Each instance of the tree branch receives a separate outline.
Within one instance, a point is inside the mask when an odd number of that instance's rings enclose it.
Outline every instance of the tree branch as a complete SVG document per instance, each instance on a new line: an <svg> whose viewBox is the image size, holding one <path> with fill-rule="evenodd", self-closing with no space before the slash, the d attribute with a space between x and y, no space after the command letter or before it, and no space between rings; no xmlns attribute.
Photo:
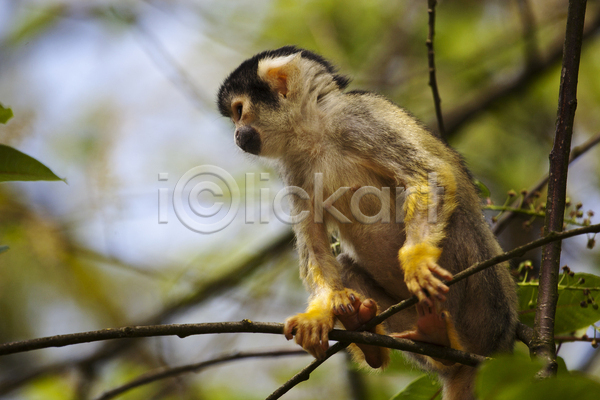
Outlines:
<svg viewBox="0 0 600 400"><path fill-rule="evenodd" d="M439 133L441 137L445 137L445 132L441 107L441 99L439 94L436 76L434 46L433 42L435 33L435 8L438 0L428 0L428 12L429 18L428 23L429 29L426 44L428 51L429 81L429 86L431 87L438 124Z"/></svg>
<svg viewBox="0 0 600 400"><path fill-rule="evenodd" d="M61 347L70 345L115 339L167 336L176 336L183 338L192 335L222 333L260 333L283 334L282 324L274 323L257 323L247 320L232 322L189 324L176 324L133 326L118 328L113 328L69 334L58 335L28 340L7 343L0 345L0 356L51 347Z"/></svg>
<svg viewBox="0 0 600 400"><path fill-rule="evenodd" d="M51 347L61 347L70 345L114 339L168 336L176 336L183 338L193 335L225 333L250 333L283 334L283 324L254 322L247 320L236 322L224 322L212 323L133 326L106 329L46 337L23 341L7 343L0 345L0 356ZM353 342L363 344L368 344L386 347L444 358L450 357L451 361L460 362L469 365L481 361L481 357L426 343L419 343L404 339L396 339L388 336L375 334L368 332L358 332L333 329L329 335L329 339L349 343Z"/></svg>
<svg viewBox="0 0 600 400"><path fill-rule="evenodd" d="M598 133L583 144L572 149L570 155L569 164L573 162L582 155L591 149L599 143L600 143L600 133ZM550 175L546 174L540 181L529 190L522 200L516 200L510 207L515 208L519 207L525 208L536 192L541 191L548 181ZM518 214L512 210L508 212L504 213L492 229L495 235L499 235Z"/></svg>
<svg viewBox="0 0 600 400"><path fill-rule="evenodd" d="M592 342L600 340L597 338L589 337L586 335L580 337L576 336L557 336L556 335L555 340L560 343L569 342Z"/></svg>
<svg viewBox="0 0 600 400"><path fill-rule="evenodd" d="M530 347L532 338L533 336L533 329L530 327L520 322L517 323L516 333L516 337L528 347Z"/></svg>
<svg viewBox="0 0 600 400"><path fill-rule="evenodd" d="M577 104L576 96L579 65L586 6L586 0L570 0L569 2L559 96L558 114L554 145L549 157L550 165L548 191L544 232L560 232L563 228L563 224L570 148L575 112ZM554 321L558 296L558 282L561 247L561 241L556 241L543 247L538 296L538 303L535 317L534 332L530 350L533 356L541 357L548 363L543 375L547 376L557 374L556 351L554 341Z"/></svg>

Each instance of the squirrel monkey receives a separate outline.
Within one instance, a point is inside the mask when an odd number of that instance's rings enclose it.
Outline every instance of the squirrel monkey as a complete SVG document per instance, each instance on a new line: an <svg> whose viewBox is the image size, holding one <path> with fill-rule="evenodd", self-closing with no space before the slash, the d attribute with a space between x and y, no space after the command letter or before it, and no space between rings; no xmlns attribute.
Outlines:
<svg viewBox="0 0 600 400"><path fill-rule="evenodd" d="M512 350L517 319L515 286L505 263L492 267L459 282L450 289L443 283L464 268L499 254L501 250L483 217L476 188L460 156L439 138L428 131L408 113L380 95L361 91L344 91L350 82L320 55L292 46L287 47L263 52L245 61L225 79L218 93L218 109L235 124L235 142L245 152L271 160L278 169L286 185L302 189L289 194L292 215L298 218L294 225L300 262L300 275L311 294L307 310L286 320L284 333L317 358L322 358L328 346L328 334L338 320L351 331L374 317L380 308L386 308L414 295L419 299L418 306L392 316L374 332L433 343L483 355ZM472 399L475 368L412 354L412 358L425 369L437 372L444 385L444 400ZM352 350L374 368L385 366L389 358L387 349L361 345ZM338 237L342 253L336 259L331 250L330 231Z"/></svg>

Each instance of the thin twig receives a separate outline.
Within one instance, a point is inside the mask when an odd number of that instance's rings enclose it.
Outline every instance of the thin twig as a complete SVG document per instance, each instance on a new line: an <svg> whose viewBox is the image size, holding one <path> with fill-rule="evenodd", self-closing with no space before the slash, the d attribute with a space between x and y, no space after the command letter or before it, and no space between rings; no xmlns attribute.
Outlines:
<svg viewBox="0 0 600 400"><path fill-rule="evenodd" d="M529 347L533 336L533 329L530 327L520 322L517 323L516 332L516 337L522 342Z"/></svg>
<svg viewBox="0 0 600 400"><path fill-rule="evenodd" d="M429 81L429 86L431 87L435 108L436 116L438 124L439 133L441 137L445 137L445 132L441 107L441 99L439 94L436 75L434 46L435 24L435 8L438 0L428 0L428 13L429 17L428 22L429 29L426 44L428 51Z"/></svg>
<svg viewBox="0 0 600 400"><path fill-rule="evenodd" d="M511 206L511 208L526 207L531 199L535 194L537 192L541 191L548 181L550 175L546 174L537 184L532 187L522 199L515 200ZM572 149L570 155L569 164L573 162L582 155L600 143L600 133L598 133L583 144ZM503 214L493 228L494 235L499 235L518 214L513 211L508 211Z"/></svg>
<svg viewBox="0 0 600 400"><path fill-rule="evenodd" d="M451 348L423 342L416 342L411 340L394 338L390 336L380 335L363 331L346 331L332 330L329 335L330 339L340 341L328 349L323 359L318 360L314 360L306 367L272 393L266 400L274 400L279 398L298 384L309 379L310 374L318 367L333 355L347 347L350 342L355 343L380 346L398 350L407 351L436 358L440 358L462 364L475 367L488 358L475 354L465 352ZM365 324L361 329L367 329Z"/></svg>
<svg viewBox="0 0 600 400"><path fill-rule="evenodd" d="M61 347L70 345L115 339L135 338L165 336L176 336L183 338L193 335L221 333L260 333L283 334L282 324L272 323L257 323L247 320L237 322L231 322L188 324L170 324L160 325L130 326L119 328L109 328L99 330L51 336L28 340L7 343L0 345L0 356L45 348L52 347Z"/></svg>
<svg viewBox="0 0 600 400"><path fill-rule="evenodd" d="M598 341L600 339L596 338L584 336L583 337L573 336L555 336L555 341L560 343L567 342L593 342L594 340Z"/></svg>
<svg viewBox="0 0 600 400"><path fill-rule="evenodd" d="M98 400L108 400L137 387L164 379L180 375L191 372L199 372L208 367L232 361L250 358L282 357L304 355L309 354L302 350L274 350L272 351L235 352L219 356L202 362L184 365L175 367L163 368L148 372L122 385L107 391L95 399Z"/></svg>
<svg viewBox="0 0 600 400"><path fill-rule="evenodd" d="M573 125L577 103L576 97L579 66L586 6L586 0L570 0L568 10L559 96L558 115L554 143L550 156L550 166L544 233L562 231L563 226L569 158ZM561 248L561 241L557 241L544 246L542 250L537 308L534 323L534 334L531 345L531 354L544 359L547 364L545 369L542 373L543 376L555 375L557 370L556 353L554 338L554 322L558 297L558 283Z"/></svg>
<svg viewBox="0 0 600 400"><path fill-rule="evenodd" d="M315 359L306 367L299 372L278 388L270 395L265 400L273 400L278 399L298 384L309 379L310 373L316 369L330 357L348 346L346 343L338 342L327 350L323 359Z"/></svg>

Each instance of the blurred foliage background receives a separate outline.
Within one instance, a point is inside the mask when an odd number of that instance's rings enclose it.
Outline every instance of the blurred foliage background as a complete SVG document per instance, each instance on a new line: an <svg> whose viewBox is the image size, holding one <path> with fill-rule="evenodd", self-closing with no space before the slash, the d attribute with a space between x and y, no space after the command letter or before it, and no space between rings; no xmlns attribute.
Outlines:
<svg viewBox="0 0 600 400"><path fill-rule="evenodd" d="M400 0L303 0L128 0L116 1L6 0L0 3L0 103L11 107L16 117L0 128L0 141L41 160L69 184L54 181L0 184L0 244L11 248L0 256L0 342L135 324L250 320L278 322L303 309L307 296L299 280L290 228L271 215L269 223L248 223L243 207L228 228L206 236L187 229L173 212L171 195L180 177L192 167L207 164L227 169L244 192L246 173L270 172L269 178L255 184L273 194L282 186L274 173L235 148L232 125L219 116L213 101L220 82L242 61L260 50L293 44L319 52L354 79L351 88L380 91L435 129L425 44L427 33L427 1ZM449 142L461 152L474 175L490 189L492 202L503 204L507 191L532 187L547 171L556 115L561 53L567 6L566 0L448 0L438 3L435 47L438 80ZM90 399L153 368L197 362L231 351L258 349L295 349L280 336L230 334L187 338L165 338L99 343L38 351L0 358L0 397L8 399ZM165 380L128 392L122 399L262 399L311 360L303 357L240 361ZM392 369L380 375L357 370L344 356L337 355L284 398L388 399L420 374L396 355ZM573 143L580 144L600 131L600 3L589 0L579 81L578 102ZM600 150L594 148L570 168L568 195L586 209L600 210ZM564 241L562 262L578 272L600 273L598 251L585 251L585 237ZM600 375L600 356L587 344L569 344L559 351L569 367ZM513 222L500 238L505 250L539 236L539 224L524 230L524 219ZM166 207L168 223L158 224L158 207ZM158 204L159 188L169 191L168 204ZM526 255L537 265L539 253ZM168 180L158 180L158 173L168 173ZM210 205L210 196L199 200Z"/></svg>

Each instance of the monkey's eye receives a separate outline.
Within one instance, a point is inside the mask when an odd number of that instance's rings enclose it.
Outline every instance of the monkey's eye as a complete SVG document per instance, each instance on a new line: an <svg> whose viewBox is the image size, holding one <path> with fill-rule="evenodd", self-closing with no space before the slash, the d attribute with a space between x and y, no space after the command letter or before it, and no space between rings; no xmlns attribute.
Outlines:
<svg viewBox="0 0 600 400"><path fill-rule="evenodd" d="M238 104L234 106L235 114L235 116L237 120L241 119L243 111L243 106L242 104Z"/></svg>

